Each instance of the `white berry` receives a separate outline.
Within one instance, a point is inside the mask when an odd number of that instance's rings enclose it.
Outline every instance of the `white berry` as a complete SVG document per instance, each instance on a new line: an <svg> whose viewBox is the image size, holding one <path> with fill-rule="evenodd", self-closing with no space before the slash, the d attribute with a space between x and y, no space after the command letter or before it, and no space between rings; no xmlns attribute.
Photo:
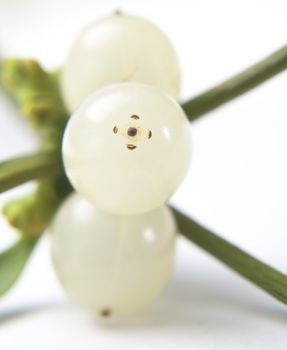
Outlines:
<svg viewBox="0 0 287 350"><path fill-rule="evenodd" d="M113 15L93 22L84 28L73 44L61 74L61 83L63 96L70 111L74 111L89 94L104 86L116 83L133 81L143 83L161 88L176 98L178 97L180 80L179 66L175 51L169 40L158 27L146 20L135 16L119 15Z"/></svg>
<svg viewBox="0 0 287 350"><path fill-rule="evenodd" d="M137 83L123 83L101 89L90 97L74 114L70 119L65 130L63 144L63 155L66 172L71 182L76 190L101 209L116 214L130 214L141 213L152 210L166 202L175 191L187 173L190 161L190 135L189 124L183 110L174 100L157 88Z"/></svg>
<svg viewBox="0 0 287 350"><path fill-rule="evenodd" d="M77 194L72 194L64 203L56 215L51 227L52 247L52 256L55 270L62 285L70 297L81 306L100 316L107 317L116 317L128 315L137 312L149 304L158 296L169 279L173 263L176 228L173 216L169 208L165 206L143 215L119 216L101 212Z"/></svg>

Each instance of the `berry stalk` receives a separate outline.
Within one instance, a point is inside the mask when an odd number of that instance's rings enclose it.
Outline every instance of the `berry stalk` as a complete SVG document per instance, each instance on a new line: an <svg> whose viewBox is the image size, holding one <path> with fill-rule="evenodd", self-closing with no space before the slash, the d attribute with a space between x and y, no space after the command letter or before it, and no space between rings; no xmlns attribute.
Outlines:
<svg viewBox="0 0 287 350"><path fill-rule="evenodd" d="M0 84L15 103L30 126L38 133L40 144L40 152L33 155L24 156L2 162L0 166L0 193L31 180L38 180L34 189L24 197L6 203L2 209L3 213L10 225L17 229L21 236L17 242L5 251L0 254L0 296L8 291L20 275L36 244L42 233L49 223L60 202L71 189L63 173L63 169L60 159L59 147L63 130L65 126L68 115L62 102L58 87L57 74L45 72L36 61L32 60L11 59L0 62Z"/></svg>

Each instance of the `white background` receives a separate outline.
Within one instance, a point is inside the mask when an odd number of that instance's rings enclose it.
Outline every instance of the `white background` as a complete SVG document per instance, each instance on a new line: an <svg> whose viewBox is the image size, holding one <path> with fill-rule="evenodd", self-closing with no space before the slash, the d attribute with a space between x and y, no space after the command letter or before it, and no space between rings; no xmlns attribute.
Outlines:
<svg viewBox="0 0 287 350"><path fill-rule="evenodd" d="M49 259L49 243L47 237L38 246L23 275L13 290L0 301L0 348L4 350L89 349L155 350L192 349L287 349L287 309L182 238L178 243L176 265L170 284L155 304L143 314L121 324L98 325L92 317L70 303L65 297L54 276ZM287 224L286 220L287 176L287 73L284 73L247 95L210 114L192 125L194 153L192 165L188 178L173 199L174 203L220 234L267 262L287 272ZM35 56L48 68L60 65L75 34L90 20L117 8L154 20L171 38L177 50L182 67L183 81L182 96L183 100L228 77L271 52L287 42L287 4L285 0L243 0L239 1L217 0L122 1L54 0L0 0L0 56ZM16 111L4 95L0 94L0 157L4 158L32 150L35 145L35 138L18 118ZM16 237L3 221L0 228L0 247L3 247ZM18 190L0 197L1 203L9 196L17 196Z"/></svg>

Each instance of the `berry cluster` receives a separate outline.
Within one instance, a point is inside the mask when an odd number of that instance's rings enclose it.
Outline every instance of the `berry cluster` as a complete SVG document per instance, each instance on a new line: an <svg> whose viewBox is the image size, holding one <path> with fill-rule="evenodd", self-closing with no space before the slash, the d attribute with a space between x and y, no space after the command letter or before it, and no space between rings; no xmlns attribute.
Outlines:
<svg viewBox="0 0 287 350"><path fill-rule="evenodd" d="M180 184L187 172L190 160L190 135L188 121L182 109L174 99L179 93L179 68L175 52L168 39L156 26L141 18L117 14L92 23L83 30L73 45L61 75L62 92L67 106L72 113L64 134L63 143L63 159L67 175L76 191L64 203L56 215L51 228L53 233L52 248L54 265L59 278L67 293L81 305L104 317L128 315L141 309L152 301L160 292L168 280L172 267L176 227L172 212L165 204Z"/></svg>

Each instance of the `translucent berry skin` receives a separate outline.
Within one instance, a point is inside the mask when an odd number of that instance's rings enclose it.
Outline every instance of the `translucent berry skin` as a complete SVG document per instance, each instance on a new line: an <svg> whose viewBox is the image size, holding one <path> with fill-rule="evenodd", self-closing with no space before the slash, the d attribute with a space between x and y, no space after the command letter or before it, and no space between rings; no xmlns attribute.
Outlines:
<svg viewBox="0 0 287 350"><path fill-rule="evenodd" d="M67 175L76 190L101 209L116 214L133 214L142 213L152 210L165 203L176 190L187 173L190 161L191 150L189 124L185 115L180 106L174 100L159 89L138 83L123 83L104 88L94 94L73 114L68 123L64 134L63 145L63 158Z"/></svg>
<svg viewBox="0 0 287 350"><path fill-rule="evenodd" d="M179 66L175 51L167 37L157 26L142 18L123 15L113 15L93 22L86 27L74 41L62 70L61 79L61 86L64 99L69 110L74 111L83 101L87 96L102 87L116 83L134 81L158 87L166 91L174 97L178 98L180 81Z"/></svg>
<svg viewBox="0 0 287 350"><path fill-rule="evenodd" d="M176 232L176 228L173 215L168 207L164 206L146 214L129 216L118 216L100 211L77 194L72 194L63 204L57 214L50 228L52 241L52 257L56 273L63 287L67 293L75 302L99 316L104 318L113 317L118 318L136 313L151 303L160 293L168 281L172 270Z"/></svg>

